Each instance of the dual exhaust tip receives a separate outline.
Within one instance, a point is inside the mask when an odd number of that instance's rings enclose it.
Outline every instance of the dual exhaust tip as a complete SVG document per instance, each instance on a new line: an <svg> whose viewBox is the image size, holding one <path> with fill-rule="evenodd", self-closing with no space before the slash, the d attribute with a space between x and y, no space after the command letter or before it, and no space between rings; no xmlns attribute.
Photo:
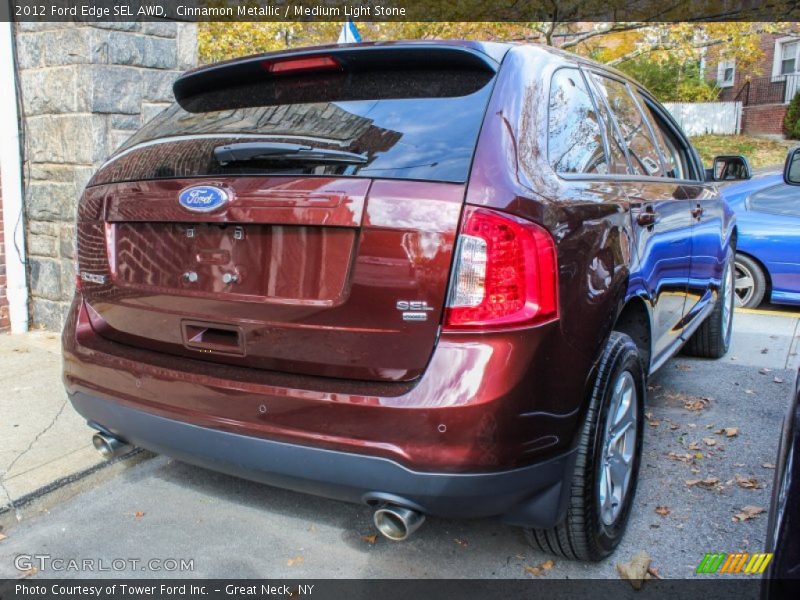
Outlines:
<svg viewBox="0 0 800 600"><path fill-rule="evenodd" d="M131 445L120 439L105 433L97 432L92 436L92 442L94 447L105 460L110 460L132 449Z"/></svg>
<svg viewBox="0 0 800 600"><path fill-rule="evenodd" d="M387 538L394 541L404 541L421 526L425 520L425 515L417 511L403 507L390 505L385 505L375 510L373 517L374 523L379 532Z"/></svg>
<svg viewBox="0 0 800 600"><path fill-rule="evenodd" d="M387 538L394 541L404 541L419 528L425 522L425 515L417 511L400 506L390 505L383 505L375 510L373 517L374 523L379 532ZM93 435L92 440L93 445L103 458L110 460L128 451L132 448L130 444L109 434L98 432Z"/></svg>

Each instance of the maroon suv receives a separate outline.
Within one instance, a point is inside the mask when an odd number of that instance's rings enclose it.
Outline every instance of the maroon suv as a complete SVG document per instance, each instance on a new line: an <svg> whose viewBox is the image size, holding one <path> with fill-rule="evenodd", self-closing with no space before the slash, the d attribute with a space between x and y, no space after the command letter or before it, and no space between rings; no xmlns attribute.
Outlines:
<svg viewBox="0 0 800 600"><path fill-rule="evenodd" d="M719 357L726 352L731 332L733 219L687 140L670 116L647 92L615 70L543 47L464 42L400 42L322 47L248 57L187 72L174 83L176 103L140 130L99 169L85 190L78 209L77 289L64 335L64 380L74 407L98 430L94 444L108 456L129 444L277 486L372 505L379 530L393 539L404 539L428 516L497 518L524 527L534 546L569 557L596 561L613 551L624 531L634 496L641 451L646 378L684 345L696 356Z"/></svg>

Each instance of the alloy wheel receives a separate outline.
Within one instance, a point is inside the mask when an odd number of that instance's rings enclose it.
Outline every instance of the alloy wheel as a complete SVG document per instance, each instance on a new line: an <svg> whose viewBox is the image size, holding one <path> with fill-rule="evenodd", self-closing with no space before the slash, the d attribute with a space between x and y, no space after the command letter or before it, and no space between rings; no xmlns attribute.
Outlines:
<svg viewBox="0 0 800 600"><path fill-rule="evenodd" d="M636 449L637 423L637 392L633 375L628 371L622 371L613 384L608 415L605 421L605 427L600 464L599 483L599 500L601 519L605 525L610 526L614 524L622 511L632 477L634 460Z"/></svg>
<svg viewBox="0 0 800 600"><path fill-rule="evenodd" d="M721 298L719 299L722 303L722 338L727 345L732 325L733 309L733 302L731 296L737 296L734 292L734 279L732 270L729 263L725 268L724 279L721 288Z"/></svg>
<svg viewBox="0 0 800 600"><path fill-rule="evenodd" d="M752 298L755 292L755 280L754 275L750 269L741 262L735 261L735 281L734 285L735 291L735 301L737 306L745 306Z"/></svg>

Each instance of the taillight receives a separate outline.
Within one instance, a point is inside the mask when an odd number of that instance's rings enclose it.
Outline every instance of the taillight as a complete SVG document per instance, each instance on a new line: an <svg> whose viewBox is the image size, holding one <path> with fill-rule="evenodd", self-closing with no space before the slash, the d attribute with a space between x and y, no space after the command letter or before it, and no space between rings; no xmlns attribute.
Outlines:
<svg viewBox="0 0 800 600"><path fill-rule="evenodd" d="M262 64L271 74L288 74L300 72L317 71L340 70L341 66L337 60L330 56L314 56L312 57L302 57L274 60L276 61L266 61Z"/></svg>
<svg viewBox="0 0 800 600"><path fill-rule="evenodd" d="M453 330L516 327L538 324L558 317L557 257L553 238L544 228L525 220L484 208L467 207L455 257L455 266L445 317L445 328Z"/></svg>

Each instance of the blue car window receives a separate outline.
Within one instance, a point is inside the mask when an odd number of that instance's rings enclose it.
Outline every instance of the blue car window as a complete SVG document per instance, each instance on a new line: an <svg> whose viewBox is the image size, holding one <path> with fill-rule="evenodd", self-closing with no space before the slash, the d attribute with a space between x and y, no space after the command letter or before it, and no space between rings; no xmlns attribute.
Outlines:
<svg viewBox="0 0 800 600"><path fill-rule="evenodd" d="M751 210L789 216L800 217L800 189L795 188L784 184L778 184L764 189L751 195L749 199L749 206Z"/></svg>

